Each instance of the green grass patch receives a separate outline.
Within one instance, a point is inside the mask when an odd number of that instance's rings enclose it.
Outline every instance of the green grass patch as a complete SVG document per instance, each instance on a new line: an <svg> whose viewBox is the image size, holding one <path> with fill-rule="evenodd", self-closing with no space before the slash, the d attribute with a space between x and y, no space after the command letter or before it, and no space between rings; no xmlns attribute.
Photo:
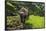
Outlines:
<svg viewBox="0 0 46 31"><path fill-rule="evenodd" d="M31 25L32 23L32 28L43 28L44 26L44 17L37 16L31 15L30 15L28 20L26 20L26 24L30 24Z"/></svg>

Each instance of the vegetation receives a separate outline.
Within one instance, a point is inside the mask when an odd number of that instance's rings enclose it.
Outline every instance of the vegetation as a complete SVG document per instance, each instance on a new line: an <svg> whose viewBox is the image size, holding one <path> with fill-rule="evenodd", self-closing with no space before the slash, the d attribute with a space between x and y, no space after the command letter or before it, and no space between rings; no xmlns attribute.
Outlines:
<svg viewBox="0 0 46 31"><path fill-rule="evenodd" d="M28 24L26 23L31 24L32 24L32 28L43 28L44 26L44 17L37 16L31 15L30 14L29 19L24 23Z"/></svg>
<svg viewBox="0 0 46 31"><path fill-rule="evenodd" d="M31 2L19 1L6 1L5 3L6 7L5 5L6 10L5 10L7 21L7 28L11 28L18 29L23 28L23 25L20 21L20 17L18 11L20 11L21 8L24 7L29 10L28 11L29 13L28 12L29 16L27 18L26 20L25 18L25 27L26 25L29 29L29 26L33 28L44 28L44 20L45 16L44 18L45 14L44 12L45 12L44 4L45 5L43 2Z"/></svg>

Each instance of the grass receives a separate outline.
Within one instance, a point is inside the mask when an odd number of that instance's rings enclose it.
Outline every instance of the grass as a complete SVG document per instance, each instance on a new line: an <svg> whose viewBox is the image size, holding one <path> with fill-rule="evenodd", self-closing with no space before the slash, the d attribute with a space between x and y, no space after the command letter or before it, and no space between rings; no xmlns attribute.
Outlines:
<svg viewBox="0 0 46 31"><path fill-rule="evenodd" d="M18 16L7 16L7 23L8 27L14 27L18 25L18 27L20 23L19 19L20 21L20 17Z"/></svg>
<svg viewBox="0 0 46 31"><path fill-rule="evenodd" d="M27 24L25 25L32 26L32 28L44 28L44 17L37 16L31 15L30 15L28 19L28 21L27 19L25 23ZM8 27L15 27L20 26L21 22L20 21L20 17L18 16L7 16L7 23Z"/></svg>
<svg viewBox="0 0 46 31"><path fill-rule="evenodd" d="M26 24L29 23L27 24L32 24L32 28L44 28L44 17L37 16L31 15L30 15L28 20L26 20Z"/></svg>

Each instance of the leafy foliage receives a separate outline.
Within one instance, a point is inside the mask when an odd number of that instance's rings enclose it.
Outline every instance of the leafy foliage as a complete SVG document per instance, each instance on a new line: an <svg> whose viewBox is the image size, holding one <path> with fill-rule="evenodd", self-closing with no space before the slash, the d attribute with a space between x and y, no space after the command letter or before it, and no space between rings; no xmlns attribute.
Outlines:
<svg viewBox="0 0 46 31"><path fill-rule="evenodd" d="M7 20L7 27L10 28L20 29L21 26L24 27L20 24L23 24L19 21L21 21L20 18L18 11L20 11L21 8L24 7L28 9L29 16L30 17L26 19L25 24L30 26L26 26L28 27L31 26L33 28L43 28L44 26L44 21L45 11L45 7L44 9L45 5L46 4L39 2L32 2L20 1L7 1L6 0L5 5L6 11L5 9Z"/></svg>
<svg viewBox="0 0 46 31"><path fill-rule="evenodd" d="M44 16L45 15L44 11L45 13L44 8L45 10L44 5L44 3L40 3L39 1L39 3L35 3L34 1L34 3L30 2L17 2L11 1L7 1L6 4L6 9L9 9L6 11L10 14L17 15L15 14L19 12L18 11L22 8L20 7L24 7L28 8L29 14L37 15L40 16ZM10 12L9 13L9 11L10 11Z"/></svg>

